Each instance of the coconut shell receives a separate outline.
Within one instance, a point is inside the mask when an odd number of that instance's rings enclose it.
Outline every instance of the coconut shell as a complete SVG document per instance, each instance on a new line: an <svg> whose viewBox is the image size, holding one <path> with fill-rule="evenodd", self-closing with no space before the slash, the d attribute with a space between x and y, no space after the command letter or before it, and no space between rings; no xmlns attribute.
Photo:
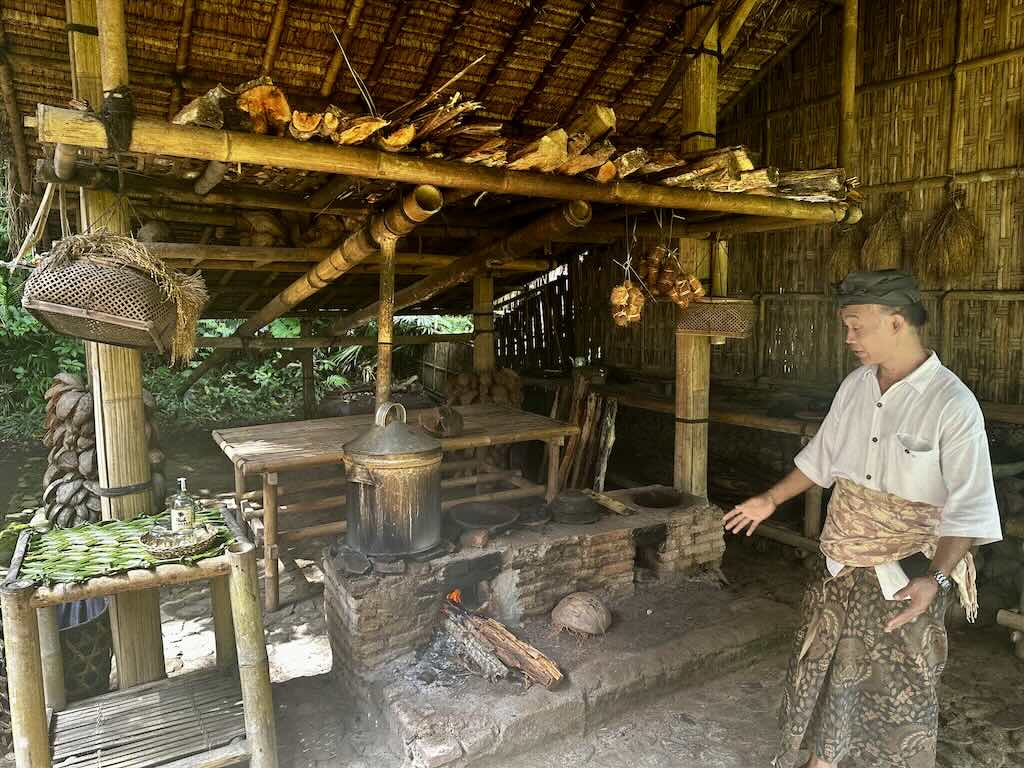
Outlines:
<svg viewBox="0 0 1024 768"><path fill-rule="evenodd" d="M49 503L54 499L56 491L60 486L64 484L65 480L63 476L61 476L49 482L46 486L43 493L42 499L44 503ZM53 468L59 471L59 468Z"/></svg>
<svg viewBox="0 0 1024 768"><path fill-rule="evenodd" d="M60 372L54 376L54 381L66 384L78 390L83 390L86 388L84 382L78 376L64 372Z"/></svg>
<svg viewBox="0 0 1024 768"><path fill-rule="evenodd" d="M75 523L75 509L72 507L62 508L61 512L57 515L53 522L55 527L64 528L73 527Z"/></svg>
<svg viewBox="0 0 1024 768"><path fill-rule="evenodd" d="M67 481L58 487L54 497L56 502L63 504L69 504L75 495L82 487L83 480L79 478Z"/></svg>
<svg viewBox="0 0 1024 768"><path fill-rule="evenodd" d="M93 516L93 515L85 504L79 504L75 506L75 526L87 524L88 523L97 521L99 519Z"/></svg>
<svg viewBox="0 0 1024 768"><path fill-rule="evenodd" d="M61 473L61 469L54 465L49 465L46 470L43 477L43 484L44 488L49 486Z"/></svg>
<svg viewBox="0 0 1024 768"><path fill-rule="evenodd" d="M75 409L79 401L86 393L75 390L69 390L61 395L57 402L55 409L54 414L57 419L62 421L66 420Z"/></svg>
<svg viewBox="0 0 1024 768"><path fill-rule="evenodd" d="M78 466L78 456L76 452L69 450L64 450L57 456L57 465L68 470L77 470Z"/></svg>
<svg viewBox="0 0 1024 768"><path fill-rule="evenodd" d="M84 503L90 496L88 490L83 487L78 490L72 498L71 503L76 506L81 504L84 505Z"/></svg>
<svg viewBox="0 0 1024 768"><path fill-rule="evenodd" d="M552 624L559 630L565 629L581 635L594 635L605 634L612 622L612 617L610 612L597 596L589 592L576 592L565 597L556 605L551 614Z"/></svg>
<svg viewBox="0 0 1024 768"><path fill-rule="evenodd" d="M48 388L44 394L45 400L58 399L60 395L72 388L69 384L62 382L56 382Z"/></svg>
<svg viewBox="0 0 1024 768"><path fill-rule="evenodd" d="M99 495L100 486L98 480L88 479L84 481L83 486L84 487L89 490L90 494L97 496Z"/></svg>
<svg viewBox="0 0 1024 768"><path fill-rule="evenodd" d="M98 514L101 510L102 506L100 497L93 495L89 495L84 502L86 506L90 511Z"/></svg>
<svg viewBox="0 0 1024 768"><path fill-rule="evenodd" d="M91 477L95 476L97 470L95 449L89 449L82 452L78 459L78 468L80 473L85 477Z"/></svg>
<svg viewBox="0 0 1024 768"><path fill-rule="evenodd" d="M95 446L95 439L93 436L79 435L76 440L75 447L81 450L86 450Z"/></svg>
<svg viewBox="0 0 1024 768"><path fill-rule="evenodd" d="M81 430L81 435L93 436L95 432L95 423L93 420L89 420L82 425Z"/></svg>
<svg viewBox="0 0 1024 768"><path fill-rule="evenodd" d="M62 442L65 448L73 450L77 449L77 444L78 434L73 429L69 427L64 434Z"/></svg>
<svg viewBox="0 0 1024 768"><path fill-rule="evenodd" d="M45 509L45 514L48 520L52 524L56 523L56 519L64 509L64 507L54 502L55 503L48 504Z"/></svg>

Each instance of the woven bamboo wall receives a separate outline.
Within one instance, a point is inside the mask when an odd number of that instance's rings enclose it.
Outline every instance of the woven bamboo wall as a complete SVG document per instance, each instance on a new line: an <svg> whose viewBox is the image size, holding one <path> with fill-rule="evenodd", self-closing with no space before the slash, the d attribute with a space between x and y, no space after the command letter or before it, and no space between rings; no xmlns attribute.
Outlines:
<svg viewBox="0 0 1024 768"><path fill-rule="evenodd" d="M520 371L563 370L571 366L570 358L574 355L573 326L573 308L570 296L568 273L563 270L550 280L540 279L541 284L528 289L515 297L495 306L495 350L497 363L503 367L510 367Z"/></svg>
<svg viewBox="0 0 1024 768"><path fill-rule="evenodd" d="M967 203L985 234L972 272L945 298L929 295L932 318L929 341L983 400L1024 404L1020 368L1024 329L1024 301L1012 292L1024 289L1024 182L1019 171L1024 154L1024 4L1013 0L861 0L857 108L858 134L851 173L861 179L866 198L865 217L868 226L879 216L890 194L900 195L908 207L904 219L904 268L908 269L926 223L946 201L949 179L966 191ZM834 317L826 299L829 253L834 230L818 228L735 237L731 242L730 291L738 295L773 294L763 303L756 376L787 382L834 386L848 366ZM743 143L762 153L762 161L784 168L810 168L834 165L836 152L839 22L837 12L741 101L720 115L719 144ZM715 374L730 375L725 359L716 358ZM991 291L981 299L957 291ZM923 287L933 290L944 288L924 280Z"/></svg>

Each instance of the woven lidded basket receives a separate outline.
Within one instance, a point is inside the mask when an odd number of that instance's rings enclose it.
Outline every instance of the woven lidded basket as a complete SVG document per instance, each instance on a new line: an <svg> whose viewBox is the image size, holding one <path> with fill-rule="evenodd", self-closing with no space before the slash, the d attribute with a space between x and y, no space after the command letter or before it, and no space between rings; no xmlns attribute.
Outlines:
<svg viewBox="0 0 1024 768"><path fill-rule="evenodd" d="M90 259L78 259L56 267L45 267L34 270L24 288L22 305L55 333L119 346L153 349L164 352L169 346L174 330L176 315L174 304L166 299L158 286L152 279L136 270L120 264L108 264Z"/></svg>
<svg viewBox="0 0 1024 768"><path fill-rule="evenodd" d="M752 300L714 297L705 297L693 300L689 306L679 312L678 330L686 334L743 339L752 335L756 317L756 309Z"/></svg>

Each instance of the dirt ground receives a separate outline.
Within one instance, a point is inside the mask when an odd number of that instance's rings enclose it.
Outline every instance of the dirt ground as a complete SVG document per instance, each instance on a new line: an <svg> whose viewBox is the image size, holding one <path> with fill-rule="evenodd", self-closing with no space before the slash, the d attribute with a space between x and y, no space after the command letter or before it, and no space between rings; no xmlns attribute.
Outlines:
<svg viewBox="0 0 1024 768"><path fill-rule="evenodd" d="M786 661L781 654L702 686L680 689L654 701L644 701L586 735L558 742L501 764L489 761L488 768L546 768L553 765L737 768L769 764L775 741L775 717ZM401 768L402 758L387 751L382 726L343 697L329 675L331 656L324 623L318 553L323 542L312 541L287 554L282 582L283 608L265 617L279 733L281 764L287 768ZM938 766L959 768L1024 766L1024 665L1013 657L1006 630L973 628L951 631L950 662L942 682ZM163 594L164 646L170 675L214 664L214 640L204 591L193 588L169 588ZM808 572L799 560L781 557L777 551L762 553L747 544L730 543L723 569L733 589L749 595L763 595L796 606ZM187 475L193 488L214 492L230 491L232 482L228 464L212 444L192 439L168 448L168 477ZM0 504L6 507L27 456L25 452L0 457Z"/></svg>

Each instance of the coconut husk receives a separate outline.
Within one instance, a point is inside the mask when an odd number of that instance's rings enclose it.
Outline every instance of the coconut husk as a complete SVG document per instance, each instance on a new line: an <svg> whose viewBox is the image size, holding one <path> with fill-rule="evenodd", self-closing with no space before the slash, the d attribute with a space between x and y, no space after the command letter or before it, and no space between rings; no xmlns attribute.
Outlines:
<svg viewBox="0 0 1024 768"><path fill-rule="evenodd" d="M171 362L188 360L193 356L198 319L208 297L204 281L199 273L191 275L167 267L162 260L152 255L142 243L130 237L112 233L103 228L90 233L73 235L58 241L50 251L47 261L55 269L78 259L89 259L103 263L120 265L138 270L152 278L167 299L175 304L176 326L172 341Z"/></svg>
<svg viewBox="0 0 1024 768"><path fill-rule="evenodd" d="M965 207L966 195L962 189L952 194L940 211L926 225L921 242L915 254L914 270L919 275L945 281L962 279L970 275L975 262L975 253L981 242L983 234L974 217Z"/></svg>
<svg viewBox="0 0 1024 768"><path fill-rule="evenodd" d="M861 250L861 265L864 270L874 271L888 269L899 269L902 265L903 237L901 220L907 206L901 197L890 197L887 202L884 211L874 224Z"/></svg>
<svg viewBox="0 0 1024 768"><path fill-rule="evenodd" d="M851 272L859 269L862 249L864 244L865 236L862 228L855 226L839 226L833 233L832 249L829 260L829 286L837 285Z"/></svg>

